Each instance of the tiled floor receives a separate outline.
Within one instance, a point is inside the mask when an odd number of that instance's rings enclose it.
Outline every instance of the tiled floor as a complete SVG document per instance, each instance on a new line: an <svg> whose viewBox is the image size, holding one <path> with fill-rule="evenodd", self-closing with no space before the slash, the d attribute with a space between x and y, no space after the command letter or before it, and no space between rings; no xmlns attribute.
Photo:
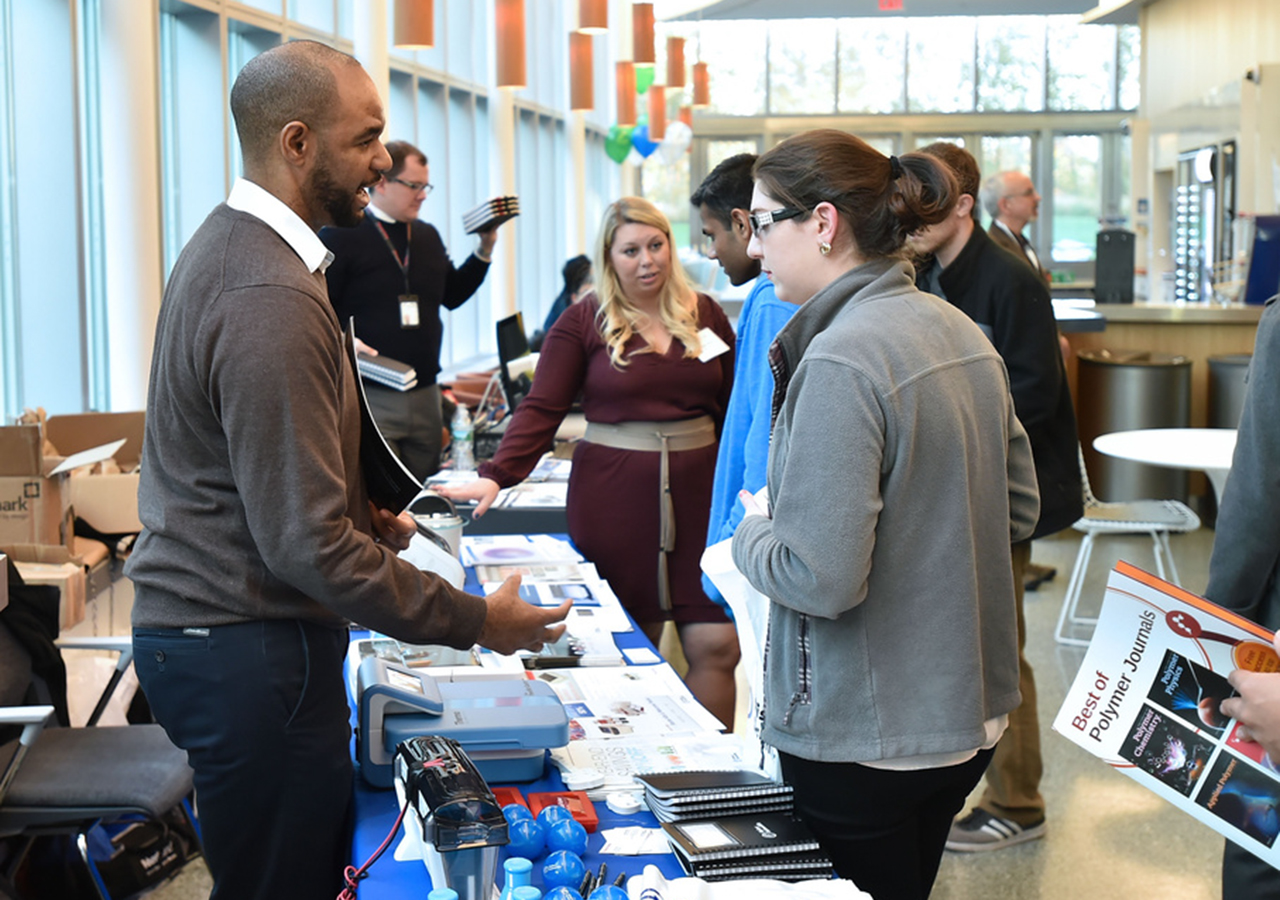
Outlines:
<svg viewBox="0 0 1280 900"><path fill-rule="evenodd" d="M1034 561L1058 568L1056 581L1027 596L1028 654L1037 671L1045 769L1043 789L1048 805L1048 834L1044 840L988 854L946 854L933 895L934 900L1076 900L1080 898L1129 898L1174 897L1184 900L1212 900L1219 897L1218 871L1222 840L1214 833L1052 732L1049 725L1083 656L1083 650L1056 645L1051 634L1080 539L1072 532L1035 544ZM1154 566L1149 539L1122 538L1099 542L1085 589L1085 613L1101 597L1107 569L1120 557L1146 569ZM1204 528L1198 533L1172 538L1182 584L1196 593L1204 590L1213 532ZM180 878L149 895L156 900L204 900L211 884L201 863L189 865ZM127 628L128 586L116 590L114 615L104 606L97 611L96 628ZM83 628L95 628L93 612Z"/></svg>

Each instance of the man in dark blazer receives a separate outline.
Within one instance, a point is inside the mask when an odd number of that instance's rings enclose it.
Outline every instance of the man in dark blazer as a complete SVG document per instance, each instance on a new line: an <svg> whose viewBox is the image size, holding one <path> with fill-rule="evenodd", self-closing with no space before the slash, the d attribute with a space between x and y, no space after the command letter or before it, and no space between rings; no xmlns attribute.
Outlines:
<svg viewBox="0 0 1280 900"><path fill-rule="evenodd" d="M1041 515L1032 539L1047 536L1072 525L1083 513L1082 483L1078 462L1076 423L1047 286L1031 269L997 246L977 224L973 216L980 179L978 165L968 150L940 141L921 150L943 161L956 175L960 194L955 211L943 222L920 231L909 240L914 251L932 255L918 268L917 287L942 297L975 320L1005 361L1016 411L1031 440L1041 500ZM1009 715L1009 727L997 746L987 773L987 788L976 808L953 824L945 847L958 852L990 851L1039 838L1045 833L1045 802L1039 790L1042 769L1034 673L1025 657L1024 577L1031 553L1031 539L1013 545L1013 564L1017 605L1022 705Z"/></svg>
<svg viewBox="0 0 1280 900"><path fill-rule="evenodd" d="M1009 170L990 176L982 186L981 197L984 208L993 221L987 233L995 243L1027 262L1048 284L1051 274L1043 265L1036 251L1024 234L1027 225L1037 220L1041 197L1036 190L1032 181L1025 173Z"/></svg>

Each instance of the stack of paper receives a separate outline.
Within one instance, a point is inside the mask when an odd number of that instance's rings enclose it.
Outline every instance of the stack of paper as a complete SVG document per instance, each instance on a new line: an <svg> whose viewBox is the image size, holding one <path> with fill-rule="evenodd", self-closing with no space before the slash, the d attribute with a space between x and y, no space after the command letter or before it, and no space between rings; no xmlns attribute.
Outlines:
<svg viewBox="0 0 1280 900"><path fill-rule="evenodd" d="M464 215L464 229L469 234L493 228L518 215L520 211L518 198L514 196L500 196L484 202Z"/></svg>
<svg viewBox="0 0 1280 900"><path fill-rule="evenodd" d="M359 373L362 377L397 390L406 391L416 387L418 380L417 372L413 367L394 359L380 355L374 356L360 351L357 355Z"/></svg>

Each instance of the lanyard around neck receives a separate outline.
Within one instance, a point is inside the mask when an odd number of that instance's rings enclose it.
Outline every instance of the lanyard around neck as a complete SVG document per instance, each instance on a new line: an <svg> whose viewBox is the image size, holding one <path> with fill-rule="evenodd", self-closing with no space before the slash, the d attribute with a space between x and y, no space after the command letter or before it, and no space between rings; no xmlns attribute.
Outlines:
<svg viewBox="0 0 1280 900"><path fill-rule="evenodd" d="M405 285L405 294L409 294L409 270L411 247L411 223L406 223L406 248L402 259L400 255L396 250L381 222L376 218L371 218L384 242L402 273Z"/></svg>

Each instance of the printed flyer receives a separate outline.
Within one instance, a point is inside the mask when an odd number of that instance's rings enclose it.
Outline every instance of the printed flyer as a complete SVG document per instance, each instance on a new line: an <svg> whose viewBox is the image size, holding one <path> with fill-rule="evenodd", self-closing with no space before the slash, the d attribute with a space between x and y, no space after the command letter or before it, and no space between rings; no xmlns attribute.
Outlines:
<svg viewBox="0 0 1280 900"><path fill-rule="evenodd" d="M1271 864L1280 867L1280 761L1272 761L1258 744L1240 737L1236 722L1221 713L1221 701L1235 694L1226 677L1236 668L1265 672L1280 672L1280 661L1271 645L1272 632L1193 594L1121 561L1111 573L1095 633L1080 669L1053 726L1054 730Z"/></svg>

